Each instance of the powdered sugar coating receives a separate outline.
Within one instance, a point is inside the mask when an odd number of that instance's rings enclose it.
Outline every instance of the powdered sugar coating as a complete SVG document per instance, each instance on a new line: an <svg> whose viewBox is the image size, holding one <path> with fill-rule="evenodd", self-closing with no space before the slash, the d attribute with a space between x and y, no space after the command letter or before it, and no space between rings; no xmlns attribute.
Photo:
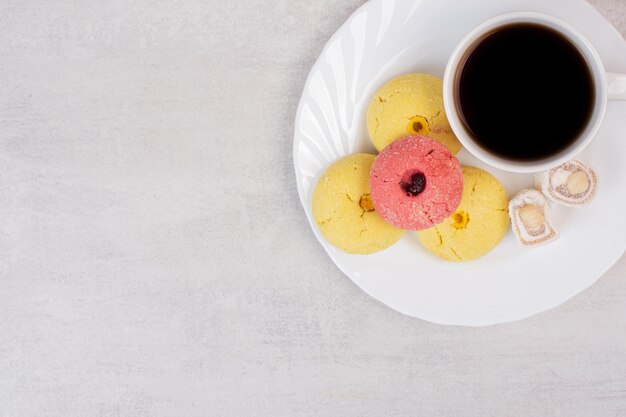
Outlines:
<svg viewBox="0 0 626 417"><path fill-rule="evenodd" d="M580 207L589 203L593 200L597 192L598 186L598 178L596 172L580 160L574 159L546 172L536 175L536 185L550 200L556 203L570 207ZM572 194L567 186L567 182L571 175L580 172L586 176L589 183L589 188L580 194Z"/></svg>
<svg viewBox="0 0 626 417"><path fill-rule="evenodd" d="M372 167L370 181L372 200L377 211L386 221L399 228L416 231L427 229L442 222L458 208L462 197L463 185L462 169L458 161L445 146L427 137L416 135L397 140L383 150L377 157ZM401 185L417 172L423 173L426 178L425 190L417 196L409 196Z"/></svg>

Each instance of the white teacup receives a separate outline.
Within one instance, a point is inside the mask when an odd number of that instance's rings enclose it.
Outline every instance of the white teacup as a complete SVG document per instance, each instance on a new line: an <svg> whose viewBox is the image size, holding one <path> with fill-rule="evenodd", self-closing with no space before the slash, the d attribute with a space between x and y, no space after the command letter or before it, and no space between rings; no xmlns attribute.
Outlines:
<svg viewBox="0 0 626 417"><path fill-rule="evenodd" d="M465 148L480 160L496 168L511 172L522 173L535 173L551 169L577 156L594 138L602 122L606 109L608 100L626 100L626 75L606 73L601 59L589 41L577 30L568 24L550 15L532 12L515 12L492 18L472 30L460 43L450 57L444 77L444 101L446 111L451 127ZM580 51L585 58L592 74L596 93L593 113L583 133L567 148L554 156L534 161L516 161L505 159L486 150L478 144L465 127L461 119L457 97L457 77L468 51L483 39L485 35L500 27L514 23L532 23L544 25L558 31L573 43Z"/></svg>

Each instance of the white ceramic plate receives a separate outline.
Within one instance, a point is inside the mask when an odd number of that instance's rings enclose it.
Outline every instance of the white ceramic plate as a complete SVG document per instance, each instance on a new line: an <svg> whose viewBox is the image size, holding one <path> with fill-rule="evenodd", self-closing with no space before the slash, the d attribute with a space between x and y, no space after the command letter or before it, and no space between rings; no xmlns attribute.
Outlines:
<svg viewBox="0 0 626 417"><path fill-rule="evenodd" d="M399 312L436 323L456 325L481 326L522 319L559 305L590 286L622 256L626 245L626 103L610 102L603 126L593 143L580 157L598 170L601 183L599 194L590 206L580 209L553 208L554 221L562 234L560 240L550 245L530 250L519 248L511 231L499 246L487 256L475 262L458 264L445 262L431 255L421 247L415 235L409 232L398 244L383 252L368 256L348 255L332 247L318 232L311 214L311 195L318 176L334 161L346 155L359 152L375 153L367 137L365 114L370 97L385 82L402 73L423 72L443 76L447 60L457 43L474 27L489 18L512 11L529 10L552 14L578 28L597 49L608 71L626 73L626 43L620 35L592 6L580 0L372 0L355 12L330 40L309 75L298 110L295 125L294 158L299 195L314 233L338 267L367 293ZM532 183L532 176L509 174L484 166L463 150L459 155L462 164L478 166L489 170L503 182L511 195ZM550 114L524 115L524 123L535 117L550 117Z"/></svg>

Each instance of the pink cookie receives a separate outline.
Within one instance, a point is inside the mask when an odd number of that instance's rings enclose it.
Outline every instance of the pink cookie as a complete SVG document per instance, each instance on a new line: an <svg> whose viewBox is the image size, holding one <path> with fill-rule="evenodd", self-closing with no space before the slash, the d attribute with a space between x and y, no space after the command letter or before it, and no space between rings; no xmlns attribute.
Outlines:
<svg viewBox="0 0 626 417"><path fill-rule="evenodd" d="M372 201L377 212L387 221L397 227L408 230L424 230L441 223L457 209L461 200L463 188L463 178L461 166L458 161L445 146L427 137L421 136L411 136L396 141L387 147L377 156L371 170L370 184Z"/></svg>

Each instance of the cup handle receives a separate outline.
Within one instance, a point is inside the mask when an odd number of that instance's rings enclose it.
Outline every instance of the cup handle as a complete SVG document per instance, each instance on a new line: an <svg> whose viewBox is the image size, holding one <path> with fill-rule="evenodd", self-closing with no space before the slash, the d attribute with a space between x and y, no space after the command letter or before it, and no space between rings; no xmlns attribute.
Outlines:
<svg viewBox="0 0 626 417"><path fill-rule="evenodd" d="M607 73L608 97L609 100L619 100L623 101L626 100L626 74Z"/></svg>

